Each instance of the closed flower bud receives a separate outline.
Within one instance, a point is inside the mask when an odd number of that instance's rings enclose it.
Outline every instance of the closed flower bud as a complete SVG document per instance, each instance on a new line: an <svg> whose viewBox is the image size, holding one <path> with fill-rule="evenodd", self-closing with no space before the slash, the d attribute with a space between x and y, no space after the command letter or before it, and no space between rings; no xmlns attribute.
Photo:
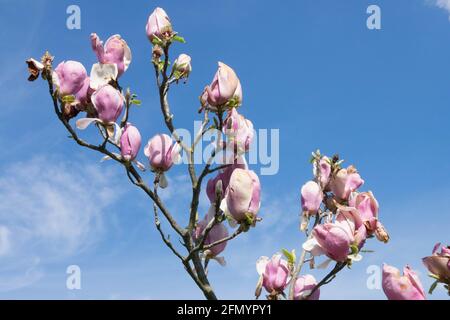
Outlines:
<svg viewBox="0 0 450 320"><path fill-rule="evenodd" d="M281 254L276 254L270 259L264 256L259 258L256 264L257 271L262 279L262 285L265 289L270 295L275 296L282 293L287 286L289 278L290 272L287 261L283 260Z"/></svg>
<svg viewBox="0 0 450 320"><path fill-rule="evenodd" d="M331 163L330 165L331 160L328 157L324 156L320 159L318 165L316 161L314 162L313 173L315 177L317 177L320 182L323 189L326 190L330 179L331 173Z"/></svg>
<svg viewBox="0 0 450 320"><path fill-rule="evenodd" d="M178 58L176 59L174 63L174 67L173 67L176 73L175 76L179 79L183 78L187 78L192 70L191 61L191 57L185 54L180 54Z"/></svg>
<svg viewBox="0 0 450 320"><path fill-rule="evenodd" d="M145 155L149 158L150 164L153 170L159 172L163 172L167 171L171 168L174 163L178 161L180 149L178 144L173 141L171 137L165 134L159 134L150 139L144 150Z"/></svg>
<svg viewBox="0 0 450 320"><path fill-rule="evenodd" d="M384 264L383 266L382 283L382 287L384 292L389 300L424 300L426 299L424 290L420 281L418 277L414 271L408 266L405 267L403 271L403 275L401 275L399 270L395 267Z"/></svg>
<svg viewBox="0 0 450 320"><path fill-rule="evenodd" d="M237 160L235 163L228 166L217 174L215 177L210 179L207 184L206 188L206 192L209 199L211 203L215 203L217 192L216 193L218 183L220 180L222 187L222 196L228 187L232 173L237 168L246 169L246 165L242 163L238 163Z"/></svg>
<svg viewBox="0 0 450 320"><path fill-rule="evenodd" d="M313 214L317 213L318 209L319 209L323 199L323 193L320 187L315 181L310 181L301 187L301 201L302 209L305 214Z"/></svg>
<svg viewBox="0 0 450 320"><path fill-rule="evenodd" d="M331 190L337 198L343 200L347 200L350 195L350 193L356 191L364 182L354 168L351 166L346 169L341 169L337 172L335 176L333 176L330 182L330 188Z"/></svg>
<svg viewBox="0 0 450 320"><path fill-rule="evenodd" d="M82 64L76 61L66 61L60 63L56 68L54 72L53 81L57 88L58 88L58 92L61 97L69 95L75 95L84 87L85 81L88 76L86 70Z"/></svg>
<svg viewBox="0 0 450 320"><path fill-rule="evenodd" d="M138 153L141 146L141 136L137 128L128 123L127 123L123 130L120 140L120 148L122 157L127 161L131 161L135 159Z"/></svg>
<svg viewBox="0 0 450 320"><path fill-rule="evenodd" d="M436 276L440 281L445 283L450 284L450 247L443 246L440 253L438 251L441 243L437 243L434 248L431 256L424 257L422 260L424 264L430 273Z"/></svg>
<svg viewBox="0 0 450 320"><path fill-rule="evenodd" d="M131 62L132 57L130 49L125 40L122 39L120 35L114 35L109 38L104 45L100 39L97 34L93 33L91 36L91 44L99 62L102 64L116 64L118 72L118 76L121 76L128 68Z"/></svg>
<svg viewBox="0 0 450 320"><path fill-rule="evenodd" d="M227 117L225 120L223 130L228 139L228 143L230 147L236 154L236 156L242 155L244 153L249 151L252 142L254 137L254 132L253 125L251 121L246 119L241 115L237 111L234 107L229 112Z"/></svg>
<svg viewBox="0 0 450 320"><path fill-rule="evenodd" d="M104 123L109 124L113 123L117 120L121 113L123 108L124 99L121 93L116 89L110 85L105 85L100 88L93 93L91 98L92 102L100 120Z"/></svg>
<svg viewBox="0 0 450 320"><path fill-rule="evenodd" d="M172 35L172 26L169 18L165 11L161 8L157 7L152 13L149 17L147 23L146 28L146 32L148 37L152 42L155 38L155 37L161 40Z"/></svg>
<svg viewBox="0 0 450 320"><path fill-rule="evenodd" d="M311 295L312 292L317 285L317 282L314 276L307 274L309 275L305 275L298 277L295 283L294 288L294 300L318 300L320 296L320 289L315 290L313 294Z"/></svg>
<svg viewBox="0 0 450 320"><path fill-rule="evenodd" d="M222 201L221 208L224 212L229 214L235 220L239 223L246 222L250 222L254 224L256 219L255 219L260 207L260 195L261 189L258 176L252 171L244 169L236 168L231 175L230 181L225 195L225 199Z"/></svg>
<svg viewBox="0 0 450 320"><path fill-rule="evenodd" d="M163 49L158 45L154 45L152 51L153 62L157 62L161 59L160 58L164 53Z"/></svg>
<svg viewBox="0 0 450 320"><path fill-rule="evenodd" d="M213 111L217 111L217 109L221 108L234 99L234 107L240 105L242 101L242 90L240 82L234 70L227 65L219 61L218 65L219 67L211 84L206 87L201 97L202 107Z"/></svg>
<svg viewBox="0 0 450 320"><path fill-rule="evenodd" d="M216 223L209 232L205 240L204 244L209 245L225 238L229 235L228 231L226 227L223 223ZM215 213L214 205L212 205L205 216L197 225L194 236L197 241L199 241L205 229L214 217ZM225 241L210 248L207 253L208 257L212 258L217 256L226 249L227 241Z"/></svg>

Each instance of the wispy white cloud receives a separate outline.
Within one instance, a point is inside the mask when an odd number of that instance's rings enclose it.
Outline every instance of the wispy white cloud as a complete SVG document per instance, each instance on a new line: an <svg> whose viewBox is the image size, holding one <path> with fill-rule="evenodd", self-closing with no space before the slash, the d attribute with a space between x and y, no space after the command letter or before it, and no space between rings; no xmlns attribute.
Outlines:
<svg viewBox="0 0 450 320"><path fill-rule="evenodd" d="M450 0L427 0L427 2L432 4L440 8L446 10L449 15L449 21L450 19Z"/></svg>
<svg viewBox="0 0 450 320"><path fill-rule="evenodd" d="M39 265L64 259L79 253L96 243L102 233L103 219L103 214L115 201L122 192L114 183L114 172L110 169L102 167L98 164L85 164L78 162L60 162L57 158L37 157L26 161L7 166L0 171L0 259L2 271L21 270L15 273L8 272L8 282L0 276L0 290L19 287L38 279L41 271L38 271Z"/></svg>

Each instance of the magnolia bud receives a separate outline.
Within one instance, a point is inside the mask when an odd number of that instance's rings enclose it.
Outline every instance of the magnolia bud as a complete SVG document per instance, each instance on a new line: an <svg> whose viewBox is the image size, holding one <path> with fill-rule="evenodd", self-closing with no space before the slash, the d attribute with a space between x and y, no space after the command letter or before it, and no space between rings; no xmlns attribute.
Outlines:
<svg viewBox="0 0 450 320"><path fill-rule="evenodd" d="M204 244L208 245L228 237L228 231L223 223L216 223L209 232L205 240ZM205 229L215 216L215 211L214 206L211 206L208 211L203 220L198 223L194 235L196 240L199 240L203 233ZM227 244L227 240L223 242L218 244L210 248L207 253L209 257L215 257L225 250Z"/></svg>
<svg viewBox="0 0 450 320"><path fill-rule="evenodd" d="M141 146L141 136L137 128L128 123L127 123L123 130L120 140L120 148L122 157L127 161L131 161L135 159L138 153Z"/></svg>
<svg viewBox="0 0 450 320"><path fill-rule="evenodd" d="M237 111L234 107L229 112L227 117L224 122L223 132L228 138L228 143L231 147L234 152L237 153L237 156L249 151L252 142L254 137L254 132L253 125L251 121L246 119L241 115Z"/></svg>
<svg viewBox="0 0 450 320"><path fill-rule="evenodd" d="M123 109L124 99L121 93L116 89L110 85L105 85L100 88L93 93L91 99L95 109L96 109L99 119L105 123L112 123L116 121L120 115Z"/></svg>
<svg viewBox="0 0 450 320"><path fill-rule="evenodd" d="M153 61L155 61L156 62L160 60L160 58L164 53L162 48L158 45L154 45L152 51Z"/></svg>
<svg viewBox="0 0 450 320"><path fill-rule="evenodd" d="M173 67L176 73L175 75L177 79L186 78L187 78L192 70L191 63L191 57L185 54L180 54L178 58L175 60L174 65Z"/></svg>
<svg viewBox="0 0 450 320"><path fill-rule="evenodd" d="M431 274L432 274L439 278L440 281L445 283L450 284L450 247L445 247L444 245L441 249L441 252L438 253L437 251L441 243L437 243L434 248L431 256L425 257L422 259L423 263Z"/></svg>
<svg viewBox="0 0 450 320"><path fill-rule="evenodd" d="M152 41L156 38L162 40L168 36L172 35L172 26L169 18L165 11L161 8L157 7L152 13L149 17L147 23L146 27L146 31L148 38Z"/></svg>
<svg viewBox="0 0 450 320"><path fill-rule="evenodd" d="M314 162L313 171L314 176L317 177L320 182L323 189L327 189L327 186L330 179L331 171L331 161L328 157L324 156L320 159L318 165L316 161Z"/></svg>
<svg viewBox="0 0 450 320"><path fill-rule="evenodd" d="M223 106L224 106L234 98L235 102L233 106L237 106L241 104L242 98L242 90L239 79L233 69L220 61L218 64L219 67L211 84L206 87L201 97L202 107L215 111Z"/></svg>
<svg viewBox="0 0 450 320"><path fill-rule="evenodd" d="M88 76L86 70L82 64L76 61L68 61L64 62L61 62L56 68L54 72L53 83L58 87L58 92L61 97L69 95L74 95L80 91L83 87Z"/></svg>
<svg viewBox="0 0 450 320"><path fill-rule="evenodd" d="M312 292L317 285L317 282L315 278L311 275L304 275L299 277L298 277L295 283L294 290L294 299L297 300L318 300L320 296L320 289L315 290L313 294L311 295Z"/></svg>
<svg viewBox="0 0 450 320"><path fill-rule="evenodd" d="M318 209L319 209L323 199L323 193L320 186L314 181L310 181L301 187L301 202L303 211L308 214L312 214L317 213Z"/></svg>
<svg viewBox="0 0 450 320"><path fill-rule="evenodd" d="M258 176L252 171L244 169L237 168L232 173L225 197L221 208L224 212L228 212L238 223L247 222L256 223L255 219L260 207L260 195L261 189Z"/></svg>
<svg viewBox="0 0 450 320"><path fill-rule="evenodd" d="M178 144L172 140L172 138L165 134L159 134L150 139L144 150L145 155L149 158L150 164L153 170L160 172L164 172L170 169L174 163L178 161L180 149Z"/></svg>
<svg viewBox="0 0 450 320"><path fill-rule="evenodd" d="M257 271L262 278L262 285L265 289L270 295L275 296L282 293L288 284L288 278L290 274L288 263L283 259L281 254L276 254L270 259L267 257L261 257L257 260L256 265Z"/></svg>
<svg viewBox="0 0 450 320"><path fill-rule="evenodd" d="M356 191L364 182L354 168L351 166L346 169L340 169L335 176L332 177L330 184L330 188L331 190L337 198L343 200L347 200L351 192Z"/></svg>

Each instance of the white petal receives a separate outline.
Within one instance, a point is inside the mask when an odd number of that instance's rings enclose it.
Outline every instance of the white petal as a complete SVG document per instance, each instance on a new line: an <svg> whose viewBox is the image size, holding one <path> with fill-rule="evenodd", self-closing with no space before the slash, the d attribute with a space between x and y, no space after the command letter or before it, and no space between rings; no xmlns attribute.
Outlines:
<svg viewBox="0 0 450 320"><path fill-rule="evenodd" d="M100 161L101 162L108 161L106 160L111 160L111 157L107 155L103 157L102 158Z"/></svg>
<svg viewBox="0 0 450 320"><path fill-rule="evenodd" d="M181 148L180 144L176 143L173 148L172 151L172 159L174 164L178 164L181 162L181 158L180 151L181 153Z"/></svg>
<svg viewBox="0 0 450 320"><path fill-rule="evenodd" d="M313 238L311 238L303 243L302 248L307 251L310 252L312 251L314 247L318 244L316 240Z"/></svg>
<svg viewBox="0 0 450 320"><path fill-rule="evenodd" d="M226 198L227 197L223 198L220 204L220 205L219 209L223 211L225 215L230 215L230 213L228 209L226 201Z"/></svg>
<svg viewBox="0 0 450 320"><path fill-rule="evenodd" d="M353 255L348 255L348 257L351 261L352 259L352 262L356 262L361 261L363 257L361 256L363 255L357 254L351 254Z"/></svg>
<svg viewBox="0 0 450 320"><path fill-rule="evenodd" d="M117 145L119 144L121 136L123 131L118 124L114 122L113 124L115 129L114 136L114 140L113 142Z"/></svg>
<svg viewBox="0 0 450 320"><path fill-rule="evenodd" d="M101 122L101 120L96 118L81 118L76 121L76 127L81 130L83 130L87 128L88 126L94 122Z"/></svg>
<svg viewBox="0 0 450 320"><path fill-rule="evenodd" d="M29 59L39 71L42 71L44 69L44 65L40 62L34 59L35 58L31 58Z"/></svg>
<svg viewBox="0 0 450 320"><path fill-rule="evenodd" d="M307 251L313 256L319 256L325 253L315 238L312 238L303 243L302 248Z"/></svg>
<svg viewBox="0 0 450 320"><path fill-rule="evenodd" d="M52 73L52 82L58 89L60 85L60 83L59 78L56 72L54 70Z"/></svg>
<svg viewBox="0 0 450 320"><path fill-rule="evenodd" d="M261 276L265 271L266 266L270 259L266 256L261 256L256 262L256 267L257 273Z"/></svg>
<svg viewBox="0 0 450 320"><path fill-rule="evenodd" d="M215 256L217 257L211 258L216 261L222 266L226 266L226 262L224 257L220 256Z"/></svg>
<svg viewBox="0 0 450 320"><path fill-rule="evenodd" d="M160 174L159 181L159 186L164 189L167 188L168 184L168 182L166 178L165 174L161 173L163 174Z"/></svg>
<svg viewBox="0 0 450 320"><path fill-rule="evenodd" d="M134 160L134 162L138 168L139 169L142 171L145 171L146 170L145 165L140 162L136 160Z"/></svg>
<svg viewBox="0 0 450 320"><path fill-rule="evenodd" d="M117 64L105 64L97 63L92 65L90 76L90 87L95 90L96 90L102 86L108 84L112 80L116 80L118 73Z"/></svg>

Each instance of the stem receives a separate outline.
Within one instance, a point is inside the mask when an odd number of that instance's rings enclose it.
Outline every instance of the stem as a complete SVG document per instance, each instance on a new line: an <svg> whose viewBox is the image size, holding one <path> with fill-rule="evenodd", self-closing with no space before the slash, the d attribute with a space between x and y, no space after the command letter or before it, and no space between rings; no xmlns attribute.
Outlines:
<svg viewBox="0 0 450 320"><path fill-rule="evenodd" d="M294 297L295 283L298 277L305 262L306 253L306 249L303 249L297 266L294 271L292 276L289 294L289 299L293 301ZM320 219L319 214L316 214L314 223L313 228L319 223ZM312 232L308 236L306 241L311 240L313 235Z"/></svg>
<svg viewBox="0 0 450 320"><path fill-rule="evenodd" d="M335 278L337 273L343 269L347 264L347 262L337 262L334 268L317 284L308 296L309 297L310 296L317 290L322 286L329 283Z"/></svg>

